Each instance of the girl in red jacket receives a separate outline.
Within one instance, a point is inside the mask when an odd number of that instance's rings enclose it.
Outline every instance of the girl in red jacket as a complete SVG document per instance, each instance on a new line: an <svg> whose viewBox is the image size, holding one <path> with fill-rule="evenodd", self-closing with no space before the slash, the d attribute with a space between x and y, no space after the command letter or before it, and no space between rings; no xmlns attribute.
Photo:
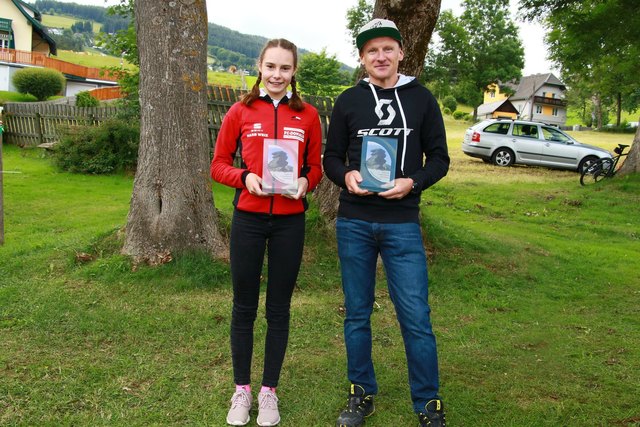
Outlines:
<svg viewBox="0 0 640 427"><path fill-rule="evenodd" d="M320 161L321 145L321 131L318 113L314 107L302 101L297 92L295 77L298 59L296 45L284 39L277 39L268 41L258 59L258 79L250 92L230 108L223 121L216 143L211 169L211 176L215 181L236 188L231 233L230 255L233 290L234 294L231 327L231 350L236 388L226 422L231 425L244 425L249 422L252 399L250 383L250 371L253 349L253 328L259 302L260 280L266 249L267 255L266 316L267 330L261 391L258 395L259 407L257 422L259 426L273 426L279 423L278 400L275 393L288 341L291 298L301 263L305 228L306 193L316 187L322 176ZM290 183L274 193L274 187L265 183L274 176L289 179ZM288 164L296 167L272 168L270 161L279 160L288 156ZM273 147L286 147L285 154L271 153ZM241 167L234 167L236 152L241 156ZM286 91L290 84L293 92Z"/></svg>

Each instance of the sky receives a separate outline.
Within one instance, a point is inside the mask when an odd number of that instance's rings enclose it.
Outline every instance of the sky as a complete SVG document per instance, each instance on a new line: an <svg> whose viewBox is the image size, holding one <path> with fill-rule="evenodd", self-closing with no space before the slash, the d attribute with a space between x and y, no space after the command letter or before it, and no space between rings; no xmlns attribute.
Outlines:
<svg viewBox="0 0 640 427"><path fill-rule="evenodd" d="M285 8L275 4L270 4L262 0L253 0L225 1L207 0L208 21L247 34L256 35L268 38L286 38L293 42L300 48L319 53L324 47L329 55L335 55L338 60L352 67L357 66L357 59L346 29L346 11L357 4L357 0L332 0L289 2ZM544 29L539 25L515 21L520 28L520 36L525 48L525 67L522 75L553 72L560 77L552 65L546 58L547 52L543 42ZM442 0L441 10L451 9L458 16L462 11L460 6L461 0ZM105 6L117 4L117 0L61 0L83 4ZM515 13L515 0L511 0L513 13ZM277 12L283 15L276 18Z"/></svg>

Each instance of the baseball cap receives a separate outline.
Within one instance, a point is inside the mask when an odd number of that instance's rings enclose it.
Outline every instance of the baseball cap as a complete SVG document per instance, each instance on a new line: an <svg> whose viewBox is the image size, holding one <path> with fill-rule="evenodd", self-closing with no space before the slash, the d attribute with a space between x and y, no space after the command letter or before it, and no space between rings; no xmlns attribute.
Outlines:
<svg viewBox="0 0 640 427"><path fill-rule="evenodd" d="M389 37L398 41L402 46L402 37L397 27L393 21L385 19L376 18L363 26L360 30L356 38L356 44L359 51L369 40L380 37Z"/></svg>

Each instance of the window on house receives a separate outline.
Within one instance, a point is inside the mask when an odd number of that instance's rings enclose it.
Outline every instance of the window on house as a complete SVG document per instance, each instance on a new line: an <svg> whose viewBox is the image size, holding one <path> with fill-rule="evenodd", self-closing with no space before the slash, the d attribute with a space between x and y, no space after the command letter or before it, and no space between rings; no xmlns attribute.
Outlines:
<svg viewBox="0 0 640 427"><path fill-rule="evenodd" d="M10 36L8 33L2 32L0 30L0 48L7 49L9 48Z"/></svg>
<svg viewBox="0 0 640 427"><path fill-rule="evenodd" d="M542 114L542 107L540 105L536 105L535 112L537 114Z"/></svg>
<svg viewBox="0 0 640 427"><path fill-rule="evenodd" d="M555 107L552 110L552 115L554 116L558 116L558 109L559 108Z"/></svg>
<svg viewBox="0 0 640 427"><path fill-rule="evenodd" d="M494 92L496 91L490 91L490 98L495 98L496 93Z"/></svg>
<svg viewBox="0 0 640 427"><path fill-rule="evenodd" d="M542 92L542 97L546 97L547 92L546 94L546 92Z"/></svg>

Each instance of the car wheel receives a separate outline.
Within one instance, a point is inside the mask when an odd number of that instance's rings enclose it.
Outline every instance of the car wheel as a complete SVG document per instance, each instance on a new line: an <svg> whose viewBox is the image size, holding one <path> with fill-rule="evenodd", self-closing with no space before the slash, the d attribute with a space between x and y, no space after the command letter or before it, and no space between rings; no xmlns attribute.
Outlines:
<svg viewBox="0 0 640 427"><path fill-rule="evenodd" d="M578 167L577 172L582 174L585 170L591 166L597 161L598 161L598 158L594 156L587 156L580 162Z"/></svg>
<svg viewBox="0 0 640 427"><path fill-rule="evenodd" d="M515 162L515 157L514 152L507 148L498 148L494 153L492 157L492 161L495 165L503 167L511 166Z"/></svg>

